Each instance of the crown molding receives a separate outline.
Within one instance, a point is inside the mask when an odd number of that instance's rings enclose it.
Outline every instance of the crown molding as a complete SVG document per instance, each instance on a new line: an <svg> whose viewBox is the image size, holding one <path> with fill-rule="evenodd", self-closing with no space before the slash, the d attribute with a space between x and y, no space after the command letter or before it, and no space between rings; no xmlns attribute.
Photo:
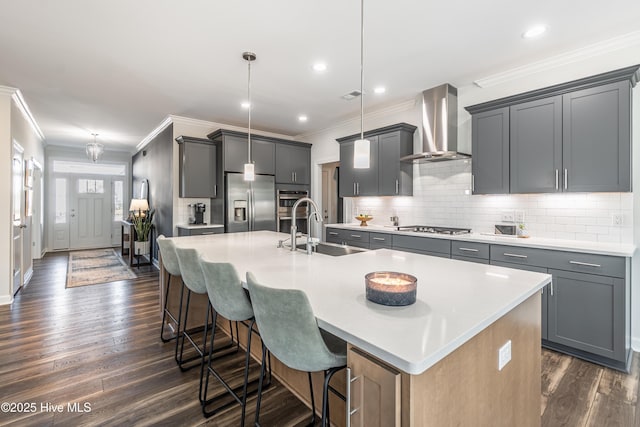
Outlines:
<svg viewBox="0 0 640 427"><path fill-rule="evenodd" d="M393 105L369 112L364 114L365 119L377 119L392 114L409 110L415 106L415 99L410 99ZM321 129L308 132L293 136L295 140L303 140L312 136L324 133L328 131L352 124L360 122L360 115L358 115Z"/></svg>
<svg viewBox="0 0 640 427"><path fill-rule="evenodd" d="M139 151L147 145L159 134L163 131L170 125L173 123L174 116L169 115L155 128L139 143L135 146L135 152Z"/></svg>
<svg viewBox="0 0 640 427"><path fill-rule="evenodd" d="M472 81L475 85L481 88L487 88L518 79L534 74L582 61L605 54L640 44L640 30L639 30L592 44L539 61Z"/></svg>
<svg viewBox="0 0 640 427"><path fill-rule="evenodd" d="M17 88L10 87L8 86L4 86L0 85L0 94L11 96L15 94L17 90Z"/></svg>
<svg viewBox="0 0 640 427"><path fill-rule="evenodd" d="M32 129L40 139L45 146L46 144L45 137L42 131L37 123L26 102L20 90L16 88L11 96L14 101L23 115L25 119L30 125Z"/></svg>

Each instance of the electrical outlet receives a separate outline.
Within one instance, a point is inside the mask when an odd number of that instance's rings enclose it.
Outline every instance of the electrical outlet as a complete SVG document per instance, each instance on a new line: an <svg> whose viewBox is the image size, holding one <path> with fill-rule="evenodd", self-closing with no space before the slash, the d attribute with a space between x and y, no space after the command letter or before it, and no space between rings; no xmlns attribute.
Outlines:
<svg viewBox="0 0 640 427"><path fill-rule="evenodd" d="M520 223L524 223L525 221L525 212L522 210L516 210L514 216L515 222Z"/></svg>
<svg viewBox="0 0 640 427"><path fill-rule="evenodd" d="M506 344L504 344L499 350L498 359L498 369L501 370L506 366L511 359L511 340L508 340Z"/></svg>
<svg viewBox="0 0 640 427"><path fill-rule="evenodd" d="M611 215L611 222L613 226L622 226L623 224L623 216L620 212L616 212Z"/></svg>
<svg viewBox="0 0 640 427"><path fill-rule="evenodd" d="M515 218L514 211L502 211L502 221L505 222L514 222L514 216Z"/></svg>

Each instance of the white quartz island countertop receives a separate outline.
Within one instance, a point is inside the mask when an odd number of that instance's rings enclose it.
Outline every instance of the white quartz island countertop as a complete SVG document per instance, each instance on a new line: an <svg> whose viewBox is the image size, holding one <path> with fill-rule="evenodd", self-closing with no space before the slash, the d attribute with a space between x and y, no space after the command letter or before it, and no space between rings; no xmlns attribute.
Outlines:
<svg viewBox="0 0 640 427"><path fill-rule="evenodd" d="M173 238L177 246L195 248L206 261L233 263L243 281L247 271L253 272L259 282L266 286L281 288L294 288L303 290L309 298L320 327L407 373L417 375L431 367L508 312L530 297L551 281L550 275L383 249L336 257L316 253L308 256L304 250L293 252L286 248L276 248L278 240L285 238L286 234L264 231ZM417 300L415 304L403 307L389 307L366 301L364 275L374 271L398 271L416 276L418 280Z"/></svg>

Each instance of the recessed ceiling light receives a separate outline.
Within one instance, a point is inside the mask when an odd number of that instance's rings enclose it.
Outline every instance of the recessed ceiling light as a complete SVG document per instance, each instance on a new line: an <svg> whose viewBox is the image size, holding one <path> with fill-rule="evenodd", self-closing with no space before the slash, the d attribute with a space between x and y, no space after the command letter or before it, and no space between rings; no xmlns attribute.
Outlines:
<svg viewBox="0 0 640 427"><path fill-rule="evenodd" d="M386 88L382 86L379 86L374 88L374 93L378 94L382 94L386 92Z"/></svg>
<svg viewBox="0 0 640 427"><path fill-rule="evenodd" d="M251 104L247 101L243 101L241 104L241 107L244 109L249 109L249 108Z"/></svg>
<svg viewBox="0 0 640 427"><path fill-rule="evenodd" d="M326 71L327 67L326 63L320 62L313 64L313 69L317 72L322 72Z"/></svg>
<svg viewBox="0 0 640 427"><path fill-rule="evenodd" d="M299 121L302 122L306 122L308 121L308 117L305 115L299 115L298 118Z"/></svg>
<svg viewBox="0 0 640 427"><path fill-rule="evenodd" d="M537 25L532 27L525 31L522 35L523 38L527 39L536 38L540 36L546 32L548 28L544 25Z"/></svg>

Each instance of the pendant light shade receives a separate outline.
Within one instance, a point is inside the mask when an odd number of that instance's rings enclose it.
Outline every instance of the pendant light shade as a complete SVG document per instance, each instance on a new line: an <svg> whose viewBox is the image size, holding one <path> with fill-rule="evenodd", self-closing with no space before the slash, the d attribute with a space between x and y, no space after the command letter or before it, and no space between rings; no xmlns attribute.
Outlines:
<svg viewBox="0 0 640 427"><path fill-rule="evenodd" d="M98 134L93 133L93 138L94 136L93 142L88 143L86 146L86 152L87 156L92 162L96 163L102 155L104 151L104 147L103 144L97 143L97 138Z"/></svg>
<svg viewBox="0 0 640 427"><path fill-rule="evenodd" d="M360 168L370 168L370 141L366 139L360 139L355 141L354 146L354 163L353 167L357 169Z"/></svg>
<svg viewBox="0 0 640 427"><path fill-rule="evenodd" d="M360 110L361 126L360 139L355 141L354 146L354 162L353 167L356 169L366 169L370 167L370 141L364 138L363 132L364 126L364 92L363 88L364 84L364 0L361 0L361 33L360 56Z"/></svg>
<svg viewBox="0 0 640 427"><path fill-rule="evenodd" d="M251 97L251 62L256 59L255 53L249 52L243 52L242 57L247 61L248 67L248 113L248 160L246 164L244 164L244 181L255 181L255 171L254 164L251 158L251 112L252 108Z"/></svg>

